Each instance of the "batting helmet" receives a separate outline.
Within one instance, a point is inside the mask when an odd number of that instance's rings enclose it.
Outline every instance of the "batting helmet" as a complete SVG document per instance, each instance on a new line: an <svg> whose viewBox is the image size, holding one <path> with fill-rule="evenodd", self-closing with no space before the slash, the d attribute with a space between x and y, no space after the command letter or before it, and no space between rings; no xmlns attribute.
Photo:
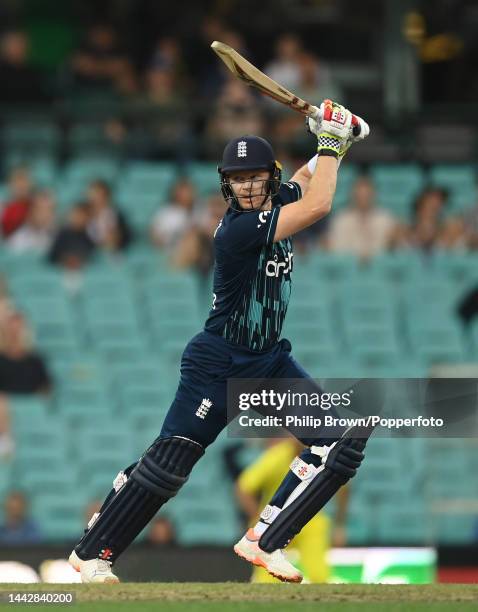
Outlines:
<svg viewBox="0 0 478 612"><path fill-rule="evenodd" d="M280 163L275 160L274 152L269 142L259 136L245 135L231 140L226 146L224 150L221 165L217 168L221 178L221 191L226 202L234 209L243 211L230 183L228 175L233 172L247 170L268 170L270 174L269 179L264 181L264 200L261 206L265 204L267 200L277 194L280 186L282 170Z"/></svg>

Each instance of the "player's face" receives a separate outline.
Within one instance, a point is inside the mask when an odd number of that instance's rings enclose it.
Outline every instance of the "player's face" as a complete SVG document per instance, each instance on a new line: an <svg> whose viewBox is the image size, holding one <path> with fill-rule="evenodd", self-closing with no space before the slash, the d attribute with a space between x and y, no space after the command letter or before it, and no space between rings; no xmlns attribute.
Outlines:
<svg viewBox="0 0 478 612"><path fill-rule="evenodd" d="M241 208L245 210L264 209L270 208L271 204L270 198L265 199L267 195L268 180L270 179L270 172L262 170L245 170L232 173L229 176L230 184L239 202Z"/></svg>

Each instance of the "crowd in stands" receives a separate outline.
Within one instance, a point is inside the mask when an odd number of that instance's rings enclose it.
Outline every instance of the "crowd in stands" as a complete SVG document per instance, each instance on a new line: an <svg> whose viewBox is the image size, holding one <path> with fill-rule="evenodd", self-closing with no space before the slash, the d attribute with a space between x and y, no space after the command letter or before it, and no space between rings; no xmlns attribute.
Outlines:
<svg viewBox="0 0 478 612"><path fill-rule="evenodd" d="M85 187L85 198L74 203L62 217L57 210L55 192L35 186L26 166L12 169L8 179L8 192L0 206L0 226L3 248L12 254L30 253L48 259L51 263L68 269L77 270L86 265L94 253L100 251L119 254L131 244L148 240L153 247L165 252L174 266L195 268L207 274L213 263L212 239L215 230L227 207L219 193L219 178L217 192L200 199L193 180L187 176L178 176L165 203L158 200L157 212L150 219L149 236L135 234L124 211L115 205L111 187L105 180L95 180ZM428 253L434 249L476 250L478 243L478 204L471 203L463 214L448 214L448 192L435 186L425 187L410 204L409 222L396 218L383 201L378 201L373 179L365 173L357 178L351 190L348 203L330 216L296 237L297 248L302 251L320 249L340 253L353 253L364 261L382 252L404 249L418 249Z"/></svg>
<svg viewBox="0 0 478 612"><path fill-rule="evenodd" d="M56 108L69 101L91 110L101 136L128 159L177 161L180 170L165 202L159 198L146 230L141 233L128 216L128 208L116 201L114 184L99 178L84 184L84 195L65 208L58 205L59 193L35 180L27 164L3 172L6 191L0 197L0 252L14 256L29 255L66 274L78 275L100 255L119 260L132 246L148 244L152 252L163 253L172 269L191 269L203 277L209 277L214 263L213 232L227 209L218 187L202 197L184 162L202 158L218 161L226 140L245 133L267 135L274 143L277 156L293 168L304 162L303 150L311 151L311 137L305 133L303 117L262 96L233 78L208 47L214 38L231 45L255 63L254 57L243 38L216 18L206 18L198 27L197 39L189 46L174 36L160 36L140 61L122 46L119 32L110 24L98 23L86 28L82 41L47 75L30 61L30 38L25 30L8 30L0 37L0 80L9 85L0 89L0 108L18 109L35 106ZM450 195L444 188L428 185L410 201L408 218L395 216L376 187L372 176L365 171L354 181L346 202L329 216L296 236L295 247L301 253L315 252L350 253L365 263L381 253L412 249L428 254L438 250L469 252L478 251L478 201L471 201L462 214L450 209ZM11 394L51 394L55 384L46 362L36 348L28 322L9 297L7 285L0 287L0 462L15 453L9 419L8 401ZM268 61L261 66L270 76L305 99L319 103L325 96L347 102L339 82L333 78L326 61L316 56L293 34L278 35ZM34 543L42 539L40 527L28 517L28 500L22 491L11 491L4 503L4 518L0 528L0 544ZM152 524L148 537L152 545L172 544L175 540L174 524L165 516L158 516ZM478 312L477 292L470 294L463 316ZM85 509L88 520L98 508L98 501Z"/></svg>
<svg viewBox="0 0 478 612"><path fill-rule="evenodd" d="M4 32L0 39L0 77L10 85L0 92L0 107L19 110L33 106L65 107L71 101L77 109L84 105L86 118L91 122L91 109L102 136L130 158L164 159L173 156L179 161L185 161L199 155L215 158L222 148L224 141L241 133L263 133L267 130L279 147L284 143L303 136L303 120L260 95L235 79L210 50L209 45L215 38L227 43L257 62L241 35L230 30L217 18L206 18L189 44L178 37L163 36L153 42L146 57L141 60L121 45L119 32L112 24L96 23L86 28L74 51L61 59L55 69L46 74L31 62L30 41L27 31L13 30ZM285 34L277 37L275 48L264 68L286 86L294 88L299 94L318 103L326 97L344 100L340 87L333 79L326 62L307 50L297 35Z"/></svg>

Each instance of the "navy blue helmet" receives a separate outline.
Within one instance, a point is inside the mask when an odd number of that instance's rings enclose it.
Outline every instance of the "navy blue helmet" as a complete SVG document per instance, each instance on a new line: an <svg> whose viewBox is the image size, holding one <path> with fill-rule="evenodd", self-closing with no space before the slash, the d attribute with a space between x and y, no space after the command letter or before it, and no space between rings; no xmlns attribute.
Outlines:
<svg viewBox="0 0 478 612"><path fill-rule="evenodd" d="M221 178L221 190L224 198L231 207L237 210L244 211L239 202L230 183L228 175L234 172L246 170L266 170L270 173L269 178L263 181L263 193L264 197L263 206L271 196L272 197L278 193L281 181L282 167L276 160L272 146L264 139L258 136L246 135L232 139L226 146L224 150L221 165L217 168Z"/></svg>

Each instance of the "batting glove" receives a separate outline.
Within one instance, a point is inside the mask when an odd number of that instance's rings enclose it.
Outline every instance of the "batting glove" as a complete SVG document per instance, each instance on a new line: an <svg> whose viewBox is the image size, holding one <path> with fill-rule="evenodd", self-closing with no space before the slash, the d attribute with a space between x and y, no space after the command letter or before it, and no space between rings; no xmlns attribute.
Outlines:
<svg viewBox="0 0 478 612"><path fill-rule="evenodd" d="M358 125L352 125L350 131L350 140L353 142L357 142L366 138L370 132L370 128L367 122L356 114L355 116L358 122ZM324 104L323 102L319 110L316 106L316 117L306 117L306 127L308 132L317 136L322 130L322 120L324 109Z"/></svg>
<svg viewBox="0 0 478 612"><path fill-rule="evenodd" d="M320 131L317 130L318 145L317 149L318 155L331 155L339 158L343 147L350 135L350 131L352 116L350 112L344 107L329 100L325 100L322 104L320 109L322 118L320 125Z"/></svg>

